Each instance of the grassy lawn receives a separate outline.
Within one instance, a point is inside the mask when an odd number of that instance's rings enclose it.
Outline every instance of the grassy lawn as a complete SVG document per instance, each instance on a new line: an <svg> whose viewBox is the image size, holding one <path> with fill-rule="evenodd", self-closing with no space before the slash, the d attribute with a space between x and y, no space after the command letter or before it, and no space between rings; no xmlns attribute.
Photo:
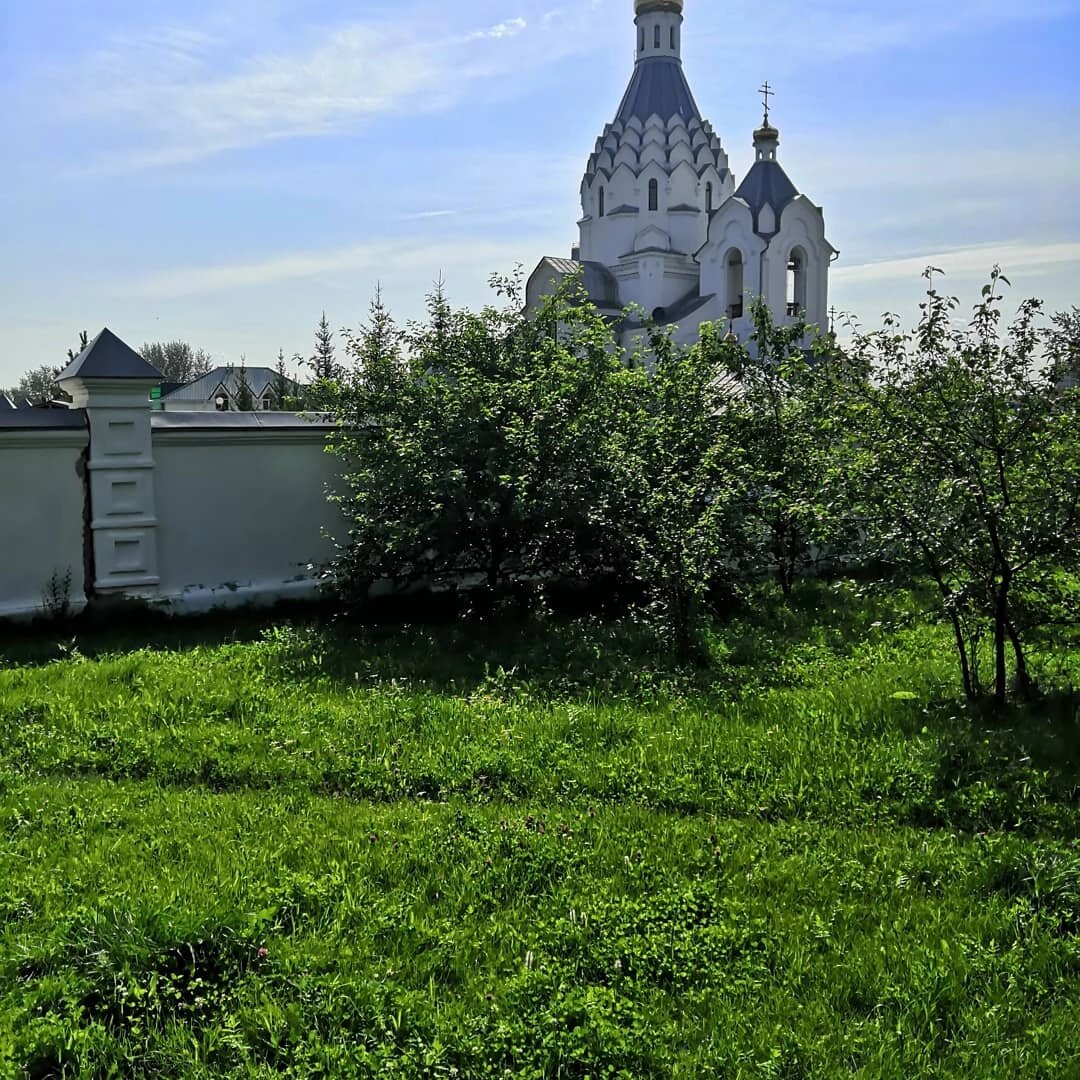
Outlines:
<svg viewBox="0 0 1080 1080"><path fill-rule="evenodd" d="M342 1077L1080 1077L1080 726L1075 699L1053 698L1004 718L974 717L955 703L957 677L946 631L919 615L910 596L860 597L851 586L807 588L789 610L771 596L713 630L713 668L685 672L656 659L633 626L594 623L323 632L285 626L229 642L174 631L153 649L131 650L121 640L24 647L0 661L0 1077ZM1080 641L1046 646L1037 665L1080 683Z"/></svg>

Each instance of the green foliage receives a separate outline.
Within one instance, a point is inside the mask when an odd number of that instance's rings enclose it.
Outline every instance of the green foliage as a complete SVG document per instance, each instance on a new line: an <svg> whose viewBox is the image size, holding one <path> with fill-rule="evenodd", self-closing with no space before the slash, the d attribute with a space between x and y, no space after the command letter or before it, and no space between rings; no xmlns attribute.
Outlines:
<svg viewBox="0 0 1080 1080"><path fill-rule="evenodd" d="M763 589L740 616L708 628L709 670L667 667L634 625L581 622L368 631L363 635L282 625L247 643L186 640L170 627L170 647L123 652L118 643L81 639L58 658L0 665L0 1076L53 1077L685 1077L1068 1077L1076 1073L1080 975L1080 730L1074 697L991 722L949 704L948 632L919 616L920 597L800 585L789 600ZM1080 676L1080 641L1040 643L1068 681Z"/></svg>
<svg viewBox="0 0 1080 1080"><path fill-rule="evenodd" d="M650 363L631 365L632 407L621 416L610 449L624 508L615 522L620 543L630 553L630 569L651 596L657 622L680 657L693 655L702 601L710 585L723 573L725 558L731 547L733 505L746 484L745 449L734 440L725 419L734 387L728 373L738 347L722 340L718 327L705 326L699 343L689 349L676 346L667 334L653 333L649 342Z"/></svg>
<svg viewBox="0 0 1080 1080"><path fill-rule="evenodd" d="M241 412L250 412L256 409L255 398L246 371L246 357L242 356L239 369L231 369L231 373L234 377L235 385L232 404L234 409Z"/></svg>
<svg viewBox="0 0 1080 1080"><path fill-rule="evenodd" d="M955 324L956 301L930 288L918 330L905 334L891 317L881 331L860 336L852 349L873 371L873 381L854 386L847 476L855 481L860 519L881 553L912 562L936 581L942 607L952 624L967 695L976 698L984 687L980 643L991 637L994 697L1002 704L1009 684L1008 649L1012 650L1015 681L1023 693L1031 689L1024 647L1030 629L1063 607L1064 570L1076 569L1080 539L1080 395L1057 392L1055 368L1043 364L1045 340L1036 325L1040 302L1025 301L1012 325L1003 329L1000 305L1006 280L996 268L967 328Z"/></svg>
<svg viewBox="0 0 1080 1080"><path fill-rule="evenodd" d="M161 374L165 381L186 384L209 372L212 366L212 357L203 349L194 349L189 343L178 340L166 342L145 343L140 351L142 358L155 367Z"/></svg>
<svg viewBox="0 0 1080 1080"><path fill-rule="evenodd" d="M428 319L402 333L376 297L367 328L347 345L353 361L334 409L343 426L331 449L342 459L347 491L338 498L349 527L349 540L331 569L337 582L355 600L362 599L375 581L453 589L480 583L493 594L516 582L542 582L553 576L586 578L622 559L610 544L610 522L620 514L609 443L626 429L621 417L629 375L612 347L610 331L592 309L559 294L534 319L524 313L518 281L495 282L507 303L475 313L452 310L439 289L429 299Z"/></svg>
<svg viewBox="0 0 1080 1080"><path fill-rule="evenodd" d="M853 518L842 500L834 499L823 480L830 472L845 434L841 418L844 387L857 376L850 361L826 339L815 341L810 350L804 345L809 329L803 321L777 327L763 301L756 299L752 307L752 353L740 347L727 350L726 364L736 391L727 403L726 418L731 440L743 450L739 467L744 482L737 498L734 553L743 572L756 577L772 575L787 596L799 577L815 569L823 552L834 554L849 549L853 538Z"/></svg>

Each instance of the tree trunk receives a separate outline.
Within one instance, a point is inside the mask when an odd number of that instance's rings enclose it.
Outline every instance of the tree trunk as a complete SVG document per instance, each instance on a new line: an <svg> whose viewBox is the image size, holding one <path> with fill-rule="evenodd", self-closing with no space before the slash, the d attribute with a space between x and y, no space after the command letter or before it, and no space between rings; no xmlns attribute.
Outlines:
<svg viewBox="0 0 1080 1080"><path fill-rule="evenodd" d="M1013 649L1016 667L1016 683L1018 692L1024 697L1030 697L1033 686L1019 634L1013 622L1009 620L1007 624L1007 633Z"/></svg>
<svg viewBox="0 0 1080 1080"><path fill-rule="evenodd" d="M969 662L966 643L959 615L950 610L950 620L953 627L957 649L959 655L965 694L969 701L975 700L977 696L977 689L974 684L971 667Z"/></svg>
<svg viewBox="0 0 1080 1080"><path fill-rule="evenodd" d="M1009 589L1011 584L1009 575L1003 575L997 590L995 609L994 645L995 651L995 686L994 701L999 707L1004 706L1007 698L1008 680L1006 646L1010 621L1008 606Z"/></svg>

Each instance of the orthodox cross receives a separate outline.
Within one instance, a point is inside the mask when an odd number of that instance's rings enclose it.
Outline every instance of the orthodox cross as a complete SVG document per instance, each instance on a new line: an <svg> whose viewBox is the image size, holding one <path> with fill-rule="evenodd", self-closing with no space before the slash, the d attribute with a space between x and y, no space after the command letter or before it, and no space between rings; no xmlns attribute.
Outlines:
<svg viewBox="0 0 1080 1080"><path fill-rule="evenodd" d="M770 97L775 96L775 92L770 86L769 82L766 80L759 92L763 95L765 108L765 125L767 126L769 122L769 101Z"/></svg>

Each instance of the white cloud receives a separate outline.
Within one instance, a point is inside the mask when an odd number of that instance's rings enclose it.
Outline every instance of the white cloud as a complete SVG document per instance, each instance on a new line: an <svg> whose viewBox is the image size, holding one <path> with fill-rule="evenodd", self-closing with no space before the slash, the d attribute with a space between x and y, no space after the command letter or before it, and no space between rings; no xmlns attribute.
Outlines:
<svg viewBox="0 0 1080 1080"><path fill-rule="evenodd" d="M191 161L222 151L255 146L278 139L336 134L352 130L376 115L440 109L454 103L477 78L514 66L494 52L528 29L525 18L512 18L472 32L444 33L411 23L407 14L398 19L357 22L324 34L321 39L290 52L262 53L234 62L231 42L196 29L169 26L139 35L122 34L88 57L84 69L71 74L77 90L65 96L59 109L72 120L113 130L125 146L112 167L159 166ZM460 48L467 42L471 50L466 64ZM127 74L121 81L114 74L122 69Z"/></svg>
<svg viewBox="0 0 1080 1080"><path fill-rule="evenodd" d="M448 240L438 243L397 243L390 241L325 250L286 253L254 262L178 268L122 285L120 290L150 300L162 300L218 293L229 290L267 287L285 282L316 278L321 276L363 273L376 275L408 271L431 279L441 271L462 267L509 267L520 261L526 246L519 240L509 239L505 241Z"/></svg>
<svg viewBox="0 0 1080 1080"><path fill-rule="evenodd" d="M497 39L512 37L522 33L527 27L527 22L524 18L518 17L497 24L487 29L476 31L468 35L466 40Z"/></svg>
<svg viewBox="0 0 1080 1080"><path fill-rule="evenodd" d="M832 280L840 285L890 282L915 280L929 266L937 267L947 275L987 274L996 263L1008 275L1011 269L1027 270L1080 262L1080 242L1042 244L1008 243L989 243L943 251L928 250L925 254L913 257L896 258L850 266L836 266L831 273Z"/></svg>

